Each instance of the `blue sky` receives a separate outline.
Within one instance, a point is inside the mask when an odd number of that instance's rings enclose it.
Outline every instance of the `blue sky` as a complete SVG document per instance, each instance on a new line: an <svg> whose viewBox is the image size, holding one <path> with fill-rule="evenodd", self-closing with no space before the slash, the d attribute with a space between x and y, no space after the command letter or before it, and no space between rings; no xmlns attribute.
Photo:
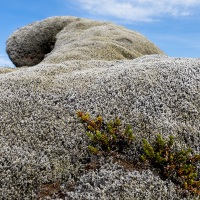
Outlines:
<svg viewBox="0 0 200 200"><path fill-rule="evenodd" d="M55 16L75 16L79 17L105 21L111 21L117 24L125 26L129 29L138 31L154 43L169 56L174 57L200 57L200 0L118 0L41 0L2 0L0 8L0 25L1 29L0 44L0 66L13 66L5 51L7 38L17 29L30 23L50 17Z"/></svg>

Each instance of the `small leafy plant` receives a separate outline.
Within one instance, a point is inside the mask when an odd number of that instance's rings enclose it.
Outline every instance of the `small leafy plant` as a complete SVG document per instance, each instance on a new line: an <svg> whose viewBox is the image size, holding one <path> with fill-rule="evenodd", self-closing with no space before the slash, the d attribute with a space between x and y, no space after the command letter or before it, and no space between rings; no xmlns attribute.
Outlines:
<svg viewBox="0 0 200 200"><path fill-rule="evenodd" d="M160 134L159 134L153 144L149 144L149 142L145 139L142 140L144 154L140 157L144 161L149 161L149 163L155 167L159 168L160 170L161 175L165 178L170 178L178 180L180 182L184 189L186 189L192 192L193 193L200 194L200 180L197 180L197 175L195 163L199 161L200 161L200 155L192 155L192 150L190 149L183 150L174 152L176 151L173 150L174 138L173 136L170 136L168 141L165 141Z"/></svg>
<svg viewBox="0 0 200 200"><path fill-rule="evenodd" d="M95 119L91 119L89 113L84 113L78 110L77 115L81 120L81 121L85 126L87 135L92 142L93 145L89 146L88 147L90 151L94 154L98 154L99 152L100 151L104 153L104 154L111 151L116 151L120 153L122 153L125 147L126 147L131 144L134 139L134 138L130 124L126 126L125 130L121 130L121 122L119 118L117 117L112 121L110 121L106 123L101 116L97 116Z"/></svg>
<svg viewBox="0 0 200 200"><path fill-rule="evenodd" d="M160 134L158 134L154 142L151 145L146 139L142 138L143 149L143 153L140 158L143 162L147 162L154 167L159 169L160 175L164 178L169 178L173 181L178 182L185 189L195 194L200 194L200 182L197 171L196 163L200 161L200 154L194 155L193 154L191 149L183 149L179 151L174 151L174 137L169 135L169 140L164 140ZM104 155L108 155L109 152L114 151L118 153L123 153L123 151L127 146L131 145L135 137L133 135L132 130L130 125L126 126L125 130L122 130L122 126L119 118L117 116L113 121L105 122L101 116L97 116L95 119L91 119L89 113L84 113L78 110L77 115L81 121L84 125L86 130L86 134L91 141L92 145L89 145L88 148L92 154L98 155L100 152Z"/></svg>

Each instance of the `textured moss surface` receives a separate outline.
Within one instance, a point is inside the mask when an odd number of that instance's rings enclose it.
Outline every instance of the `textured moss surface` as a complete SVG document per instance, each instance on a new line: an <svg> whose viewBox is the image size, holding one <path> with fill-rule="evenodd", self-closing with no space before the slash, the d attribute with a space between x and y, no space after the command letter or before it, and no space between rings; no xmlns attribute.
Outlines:
<svg viewBox="0 0 200 200"><path fill-rule="evenodd" d="M92 167L91 161L95 162L87 151L88 141L82 125L76 117L76 111L81 110L90 112L92 116L102 115L105 120L113 119L116 115L120 117L121 121L132 125L133 132L136 137L135 144L142 138L147 138L150 143L158 132L165 139L172 135L176 138L176 148L191 147L195 153L200 153L199 145L200 141L200 100L200 59L170 58L165 56L153 55L130 60L112 61L68 61L58 64L49 64L45 63L29 68L21 68L8 73L0 74L0 170L0 193L4 199L33 199L39 196L44 185L60 182L60 189L65 196L74 199L79 199L84 196L89 199L93 197L116 199L124 198L129 199L157 199L162 197L166 199L183 199L183 192L171 182L162 180L153 172L147 169L143 172L136 169L129 170L110 160L100 160L96 167ZM138 150L142 145L133 145L132 151L127 152L126 156L139 156ZM197 199L200 197L186 196L186 199Z"/></svg>
<svg viewBox="0 0 200 200"><path fill-rule="evenodd" d="M137 32L129 30L125 28L109 22L104 22L74 17L62 16L60 17L53 17L38 21L21 28L13 33L8 39L6 49L10 58L17 67L28 66L33 66L41 62L56 64L69 60L105 60L112 61L110 60L132 59L143 55L156 54L164 54L159 48L142 35Z"/></svg>

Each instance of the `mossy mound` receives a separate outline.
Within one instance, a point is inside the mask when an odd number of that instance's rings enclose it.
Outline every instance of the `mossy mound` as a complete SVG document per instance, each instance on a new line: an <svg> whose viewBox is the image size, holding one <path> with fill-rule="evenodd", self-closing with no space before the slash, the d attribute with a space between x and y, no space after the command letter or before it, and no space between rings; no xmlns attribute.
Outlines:
<svg viewBox="0 0 200 200"><path fill-rule="evenodd" d="M150 143L159 132L165 140L172 134L176 139L176 148L189 147L196 153L200 153L199 147L200 139L200 106L199 102L200 96L200 59L172 58L166 56L152 55L131 60L111 61L68 61L58 64L51 64L43 63L30 68L20 68L10 73L0 74L0 166L1 172L0 191L4 199L35 199L39 196L44 195L41 188L60 184L57 190L57 195L63 195L72 199L80 199L85 195L93 197L97 195L110 199L150 199L154 198L176 199L184 199L180 189L167 180L162 180L154 173L148 169L144 172L137 169L128 169L123 167L111 160L102 158L97 164L91 165L92 158L87 150L88 140L83 127L76 116L76 111L80 110L91 113L92 118L100 115L107 121L116 116L120 117L122 123L131 124L135 139L131 151L127 151L127 157L133 156L138 157L139 141L145 137ZM189 199L197 199L200 197L188 196Z"/></svg>
<svg viewBox="0 0 200 200"><path fill-rule="evenodd" d="M162 51L146 38L139 33L114 24L109 22L103 22L73 17L61 16L63 17L53 17L27 25L14 32L7 40L7 47L6 49L9 56L13 63L18 67L35 65L41 62L56 64L69 60L113 60L132 59L143 55L156 54L164 54Z"/></svg>

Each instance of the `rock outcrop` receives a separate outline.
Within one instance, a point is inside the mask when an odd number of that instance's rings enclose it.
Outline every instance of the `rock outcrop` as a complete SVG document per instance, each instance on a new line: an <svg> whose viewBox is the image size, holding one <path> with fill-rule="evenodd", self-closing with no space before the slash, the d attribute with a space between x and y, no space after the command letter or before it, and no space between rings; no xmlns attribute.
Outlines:
<svg viewBox="0 0 200 200"><path fill-rule="evenodd" d="M69 199L147 199L184 199L185 192L169 180L162 180L157 173L148 169L128 169L109 158L100 158L95 168L95 162L87 150L88 140L83 126L75 116L76 110L88 111L94 117L100 114L108 121L116 116L121 117L122 123L128 123L132 125L136 140L130 151L127 151L127 158L138 157L141 146L139 142L143 137L152 140L158 132L166 138L173 133L177 148L186 147L191 147L195 153L199 153L200 135L200 67L200 59L174 58L158 55L150 55L131 60L115 61L100 61L96 60L84 61L77 60L67 61L57 64L49 64L45 61L35 67L19 68L11 72L0 74L0 156L0 192L2 199L45 199L49 194L53 200L62 198ZM185 199L200 199L189 194ZM58 39L56 44L62 47ZM54 51L58 51L57 46ZM53 56L52 52L49 57Z"/></svg>
<svg viewBox="0 0 200 200"><path fill-rule="evenodd" d="M113 60L132 59L143 55L156 54L163 54L163 52L151 42L139 33L114 24L109 22L102 22L72 17L66 17L52 17L26 26L14 32L7 41L7 52L11 60L16 67L29 66L33 66L41 62L56 64L69 60Z"/></svg>

